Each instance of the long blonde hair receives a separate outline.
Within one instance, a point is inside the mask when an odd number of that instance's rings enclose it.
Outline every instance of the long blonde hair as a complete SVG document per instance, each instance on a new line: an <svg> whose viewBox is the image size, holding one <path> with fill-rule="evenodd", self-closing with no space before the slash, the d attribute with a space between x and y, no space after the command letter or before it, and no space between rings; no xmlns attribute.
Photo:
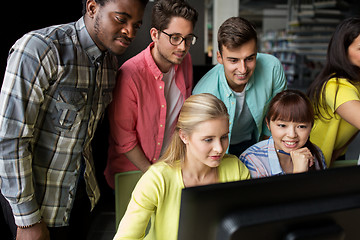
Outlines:
<svg viewBox="0 0 360 240"><path fill-rule="evenodd" d="M192 133L198 124L206 121L220 118L224 118L229 119L229 117L226 106L223 102L213 95L208 93L203 93L201 94L193 95L188 98L185 102L181 109L176 127L172 136L171 141L165 152L159 160L165 162L171 166L175 166L175 162L180 161L180 163L184 162L186 153L186 146L180 138L179 134L179 130L188 135Z"/></svg>

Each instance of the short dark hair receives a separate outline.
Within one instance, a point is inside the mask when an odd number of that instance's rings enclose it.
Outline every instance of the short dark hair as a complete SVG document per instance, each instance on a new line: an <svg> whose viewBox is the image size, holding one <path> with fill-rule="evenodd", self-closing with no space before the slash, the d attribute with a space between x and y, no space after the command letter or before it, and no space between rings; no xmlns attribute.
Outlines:
<svg viewBox="0 0 360 240"><path fill-rule="evenodd" d="M234 49L251 40L255 40L257 45L257 33L254 25L247 20L241 17L231 17L224 22L219 28L218 33L218 48L221 54L222 50L223 45L224 46L230 49Z"/></svg>
<svg viewBox="0 0 360 240"><path fill-rule="evenodd" d="M301 122L305 122L309 123L314 124L314 114L313 107L308 97L302 92L298 90L284 90L276 95L270 102L268 112L266 116L266 120L267 122L279 120L284 121Z"/></svg>
<svg viewBox="0 0 360 240"><path fill-rule="evenodd" d="M113 0L95 0L95 2L101 6L107 5L105 4L110 1L115 1ZM86 14L86 4L88 0L82 0L83 6L82 12L83 16ZM144 6L144 7L146 6L149 0L137 0L140 1Z"/></svg>
<svg viewBox="0 0 360 240"><path fill-rule="evenodd" d="M198 18L198 12L185 1L183 0L157 0L153 6L152 15L152 23L151 27L155 28L160 31L161 31L167 28L170 22L172 17L181 17L192 22L194 28Z"/></svg>

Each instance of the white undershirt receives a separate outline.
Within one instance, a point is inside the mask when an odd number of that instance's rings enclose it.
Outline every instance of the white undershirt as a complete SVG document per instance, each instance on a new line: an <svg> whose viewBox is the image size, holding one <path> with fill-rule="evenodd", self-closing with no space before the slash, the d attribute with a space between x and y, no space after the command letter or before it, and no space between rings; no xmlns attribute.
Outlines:
<svg viewBox="0 0 360 240"><path fill-rule="evenodd" d="M164 93L167 105L167 109L165 129L163 144L161 152L161 156L163 154L171 140L172 134L175 128L178 116L180 112L181 108L183 104L183 98L179 89L176 84L175 77L175 69L173 65L168 72L163 74L163 80L165 84Z"/></svg>
<svg viewBox="0 0 360 240"><path fill-rule="evenodd" d="M252 139L252 134L255 129L256 125L254 120L248 107L245 100L245 89L241 92L233 92L236 98L236 107L234 120L231 135L230 144L237 144L242 142L247 141Z"/></svg>

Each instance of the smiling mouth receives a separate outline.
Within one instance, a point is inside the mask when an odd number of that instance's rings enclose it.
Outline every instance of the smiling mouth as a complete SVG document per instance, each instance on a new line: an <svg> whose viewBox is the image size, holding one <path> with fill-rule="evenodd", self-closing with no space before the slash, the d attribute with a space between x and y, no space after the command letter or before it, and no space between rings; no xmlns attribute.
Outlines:
<svg viewBox="0 0 360 240"><path fill-rule="evenodd" d="M247 77L247 73L245 74L235 74L235 77L241 80L245 79Z"/></svg>
<svg viewBox="0 0 360 240"><path fill-rule="evenodd" d="M289 148L295 148L293 147L297 146L297 141L283 141L284 145Z"/></svg>

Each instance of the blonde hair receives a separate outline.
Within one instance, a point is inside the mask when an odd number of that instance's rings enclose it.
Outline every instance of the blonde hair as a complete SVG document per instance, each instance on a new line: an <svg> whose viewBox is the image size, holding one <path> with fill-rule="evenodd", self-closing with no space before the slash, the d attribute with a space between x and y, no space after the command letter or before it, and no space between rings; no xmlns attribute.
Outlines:
<svg viewBox="0 0 360 240"><path fill-rule="evenodd" d="M186 150L186 146L180 138L179 134L179 130L188 135L192 133L198 124L206 121L220 118L224 118L229 119L229 117L226 106L223 102L213 95L208 93L201 93L203 94L194 95L190 96L185 102L181 109L176 127L171 139L170 143L160 160L165 162L171 166L175 166L176 162L180 161L180 163L184 162L185 158Z"/></svg>

